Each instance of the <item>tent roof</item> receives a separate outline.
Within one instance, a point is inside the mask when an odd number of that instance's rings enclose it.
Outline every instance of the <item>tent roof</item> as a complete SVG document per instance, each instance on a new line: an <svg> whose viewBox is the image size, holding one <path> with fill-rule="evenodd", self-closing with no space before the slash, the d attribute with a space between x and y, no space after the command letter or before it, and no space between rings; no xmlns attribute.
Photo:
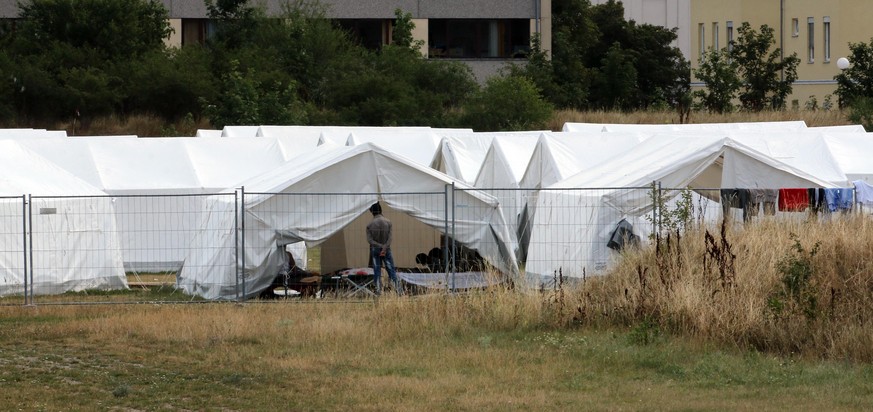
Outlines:
<svg viewBox="0 0 873 412"><path fill-rule="evenodd" d="M519 184L520 187L529 188L545 187L567 178L585 169L589 168L625 152L645 139L647 135L639 133L622 133L608 132L593 134L570 132L546 133L541 135L534 150L529 164Z"/></svg>
<svg viewBox="0 0 873 412"><path fill-rule="evenodd" d="M494 138L475 180L475 186L481 188L513 188L517 187L529 163L540 134L520 134L511 136L501 135Z"/></svg>
<svg viewBox="0 0 873 412"><path fill-rule="evenodd" d="M51 196L56 195L106 195L102 191L20 144L13 140L0 140L0 164L3 170L0 174L0 195L11 196L30 194Z"/></svg>
<svg viewBox="0 0 873 412"><path fill-rule="evenodd" d="M699 131L706 130L715 131L738 130L770 130L774 129L783 130L792 130L805 129L807 124L803 121L783 121L781 122L753 122L719 123L677 124L614 124L578 123L566 122L562 130L566 132L594 132L599 128L604 132L635 131L650 132L655 133L673 131Z"/></svg>

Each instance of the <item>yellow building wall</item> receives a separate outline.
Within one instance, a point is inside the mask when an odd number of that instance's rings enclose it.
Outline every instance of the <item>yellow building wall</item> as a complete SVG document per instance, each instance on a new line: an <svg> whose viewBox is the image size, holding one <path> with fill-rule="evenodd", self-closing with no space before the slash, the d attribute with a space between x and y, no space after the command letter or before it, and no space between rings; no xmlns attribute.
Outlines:
<svg viewBox="0 0 873 412"><path fill-rule="evenodd" d="M820 106L828 94L832 96L837 86L833 79L839 72L835 62L841 57L849 57L849 42L869 42L873 34L873 3L869 0L786 0L780 1L742 0L738 1L710 0L694 0L691 5L691 67L697 69L700 55L700 43L699 28L702 23L705 31L704 40L706 49L712 47L712 23L718 21L720 33L720 48L727 46L727 21L733 21L735 39L738 35L737 31L743 22L748 22L755 30L759 30L761 25L766 24L774 29L775 47L782 47L786 57L795 52L800 60L797 68L798 80L793 86L793 92L788 98L787 107L796 106L802 108L814 97ZM808 18L813 18L814 59L810 62L808 51ZM830 60L825 58L825 36L824 28L825 16L830 19ZM795 36L793 24L796 18L799 28ZM785 7L780 12L780 5ZM692 76L692 81L698 80Z"/></svg>
<svg viewBox="0 0 873 412"><path fill-rule="evenodd" d="M169 19L169 24L173 31L169 38L163 40L167 47L181 47L182 43L182 19Z"/></svg>

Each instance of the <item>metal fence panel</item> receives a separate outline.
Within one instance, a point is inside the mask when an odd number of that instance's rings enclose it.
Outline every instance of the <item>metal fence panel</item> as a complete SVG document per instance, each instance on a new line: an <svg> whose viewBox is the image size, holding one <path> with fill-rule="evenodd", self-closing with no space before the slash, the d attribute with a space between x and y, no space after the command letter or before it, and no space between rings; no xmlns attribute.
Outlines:
<svg viewBox="0 0 873 412"><path fill-rule="evenodd" d="M26 199L23 195L15 197L0 197L0 236L3 246L0 252L0 301L4 304L21 304L26 303L27 277L28 268L25 223Z"/></svg>

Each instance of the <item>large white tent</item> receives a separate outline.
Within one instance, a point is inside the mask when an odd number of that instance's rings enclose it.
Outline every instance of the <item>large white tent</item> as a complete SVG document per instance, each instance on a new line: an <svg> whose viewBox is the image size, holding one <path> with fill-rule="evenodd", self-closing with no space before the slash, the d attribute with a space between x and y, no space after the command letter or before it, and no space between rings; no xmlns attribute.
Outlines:
<svg viewBox="0 0 873 412"><path fill-rule="evenodd" d="M659 133L681 131L709 131L722 132L730 130L796 130L807 129L805 121L780 121L778 122L747 122L723 123L666 124L607 124L566 122L563 127L563 132L591 132L599 128L603 132L630 132Z"/></svg>
<svg viewBox="0 0 873 412"><path fill-rule="evenodd" d="M127 287L119 246L112 201L104 193L12 140L0 140L0 196L20 196L24 194L35 194L29 207L30 241L34 251L28 269L33 271L33 294L51 294L90 289L118 289ZM25 256L23 199L19 197L0 199L0 238L4 247L0 254L0 295L23 293L25 280Z"/></svg>
<svg viewBox="0 0 873 412"><path fill-rule="evenodd" d="M195 231L198 217L209 194L217 193L253 176L285 163L283 152L276 139L125 138L81 138L72 139L28 139L21 143L92 185L105 194L115 196L114 203L121 250L127 271L173 271L180 267Z"/></svg>
<svg viewBox="0 0 873 412"><path fill-rule="evenodd" d="M243 272L248 294L253 294L267 287L275 276L281 244L303 241L312 247L326 241L367 212L369 206L377 201L424 224L432 230L445 234L447 222L453 222L448 234L461 244L477 252L497 269L510 276L517 274L518 268L511 251L515 248L497 200L447 176L369 143L315 151L303 162L283 166L245 182L246 190L257 194L246 196L244 213L245 237L237 241L234 234L234 218L220 210L233 210L235 204L221 200L214 200L200 225L201 230L180 274L178 284L187 292L212 299L231 299L237 297L237 263L244 264ZM411 196L407 193L445 193L453 183L459 190L453 193L455 198ZM212 252L217 249L232 250L236 241L242 253L236 257ZM342 202L336 202L334 197L321 197L326 191L344 196ZM293 211L287 211L287 195L296 197ZM325 214L325 200L330 201L329 213Z"/></svg>
<svg viewBox="0 0 873 412"><path fill-rule="evenodd" d="M442 131L437 134L442 137L439 148L431 163L431 167L469 184L474 184L478 174L481 169L493 141L496 137L501 140L516 139L536 139L543 131L491 132L448 132Z"/></svg>
<svg viewBox="0 0 873 412"><path fill-rule="evenodd" d="M644 217L652 208L652 193L646 187L657 181L665 188L709 188L732 187L765 188L796 187L840 187L840 182L831 181L838 173L837 165L822 158L819 163L802 165L797 161L790 165L752 148L750 142L707 133L696 136L654 136L624 154L555 184L539 193L527 255L526 270L529 279L537 283L550 278L559 270L567 277L601 274L617 254L606 246L611 236L622 218L631 224L635 233L644 239L651 231L651 224Z"/></svg>

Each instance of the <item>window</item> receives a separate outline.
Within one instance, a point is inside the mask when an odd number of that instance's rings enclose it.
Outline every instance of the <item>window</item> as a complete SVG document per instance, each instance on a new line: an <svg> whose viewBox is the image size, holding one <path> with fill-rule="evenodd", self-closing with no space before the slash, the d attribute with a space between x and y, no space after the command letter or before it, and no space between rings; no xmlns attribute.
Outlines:
<svg viewBox="0 0 873 412"><path fill-rule="evenodd" d="M733 48L734 36L734 30L733 21L727 21L726 24L726 33L727 37L726 40L727 44L726 44L728 52L732 52Z"/></svg>
<svg viewBox="0 0 873 412"><path fill-rule="evenodd" d="M702 58L705 53L705 27L703 23L700 23L698 28L699 30L699 54Z"/></svg>
<svg viewBox="0 0 873 412"><path fill-rule="evenodd" d="M214 34L215 30L215 23L208 19L182 19L181 34L181 41L182 45L200 45L205 44L206 40Z"/></svg>
<svg viewBox="0 0 873 412"><path fill-rule="evenodd" d="M365 48L371 50L379 50L383 45L388 43L388 39L387 35L390 31L390 21L381 19L340 19L335 22L349 35L349 37L353 40Z"/></svg>
<svg viewBox="0 0 873 412"><path fill-rule="evenodd" d="M525 58L530 50L531 35L530 30L530 20L524 19L430 19L428 26L428 45L430 58Z"/></svg>
<svg viewBox="0 0 873 412"><path fill-rule="evenodd" d="M831 47L830 18L828 15L823 18L823 58L825 63L830 62L831 58Z"/></svg>
<svg viewBox="0 0 873 412"><path fill-rule="evenodd" d="M814 33L814 18L809 16L808 21L808 63L814 63L815 58L814 47L815 40Z"/></svg>
<svg viewBox="0 0 873 412"><path fill-rule="evenodd" d="M793 18L792 21L792 37L798 37L799 35L799 19L797 18Z"/></svg>
<svg viewBox="0 0 873 412"><path fill-rule="evenodd" d="M717 50L720 48L719 35L720 32L719 28L719 24L717 22L713 22L715 23L712 23L712 38L713 36L712 44L714 49Z"/></svg>

